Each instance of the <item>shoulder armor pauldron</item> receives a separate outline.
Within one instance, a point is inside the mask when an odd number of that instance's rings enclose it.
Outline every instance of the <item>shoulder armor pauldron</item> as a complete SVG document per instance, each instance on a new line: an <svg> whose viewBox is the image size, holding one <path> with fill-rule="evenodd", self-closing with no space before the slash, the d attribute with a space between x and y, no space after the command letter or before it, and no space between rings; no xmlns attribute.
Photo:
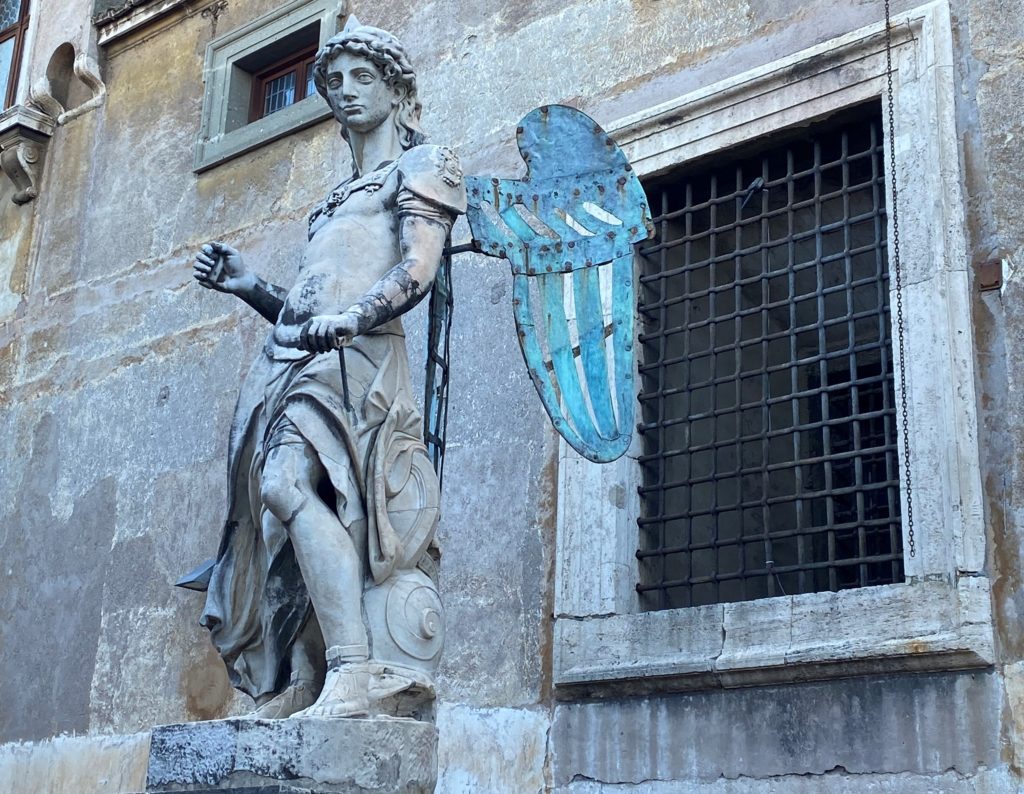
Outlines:
<svg viewBox="0 0 1024 794"><path fill-rule="evenodd" d="M463 214L466 210L467 201L462 169L457 156L450 148L428 144L423 144L407 151L398 159L398 167L403 187L423 199L440 206L456 214Z"/></svg>

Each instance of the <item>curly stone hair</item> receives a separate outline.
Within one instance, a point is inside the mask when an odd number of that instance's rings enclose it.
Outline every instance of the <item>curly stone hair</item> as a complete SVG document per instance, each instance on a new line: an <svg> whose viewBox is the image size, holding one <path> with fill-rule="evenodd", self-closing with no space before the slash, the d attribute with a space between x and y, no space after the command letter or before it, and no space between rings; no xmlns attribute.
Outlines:
<svg viewBox="0 0 1024 794"><path fill-rule="evenodd" d="M426 141L426 136L420 126L422 105L417 96L415 73L403 44L388 32L371 26L360 26L353 29L344 30L327 41L317 54L313 70L314 83L318 92L330 104L326 88L326 72L329 61L342 51L368 59L380 69L385 82L389 87L400 86L405 88L405 95L400 104L395 119L402 147L407 150ZM347 131L342 124L342 135L347 137Z"/></svg>

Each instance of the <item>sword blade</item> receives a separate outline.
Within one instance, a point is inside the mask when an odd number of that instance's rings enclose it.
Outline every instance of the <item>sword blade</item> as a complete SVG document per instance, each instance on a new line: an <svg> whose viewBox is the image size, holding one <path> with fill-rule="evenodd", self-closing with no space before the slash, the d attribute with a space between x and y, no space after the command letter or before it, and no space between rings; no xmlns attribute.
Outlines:
<svg viewBox="0 0 1024 794"><path fill-rule="evenodd" d="M345 347L338 347L338 353L343 395L343 404L346 411L353 412L354 410L350 400L350 396L345 358Z"/></svg>

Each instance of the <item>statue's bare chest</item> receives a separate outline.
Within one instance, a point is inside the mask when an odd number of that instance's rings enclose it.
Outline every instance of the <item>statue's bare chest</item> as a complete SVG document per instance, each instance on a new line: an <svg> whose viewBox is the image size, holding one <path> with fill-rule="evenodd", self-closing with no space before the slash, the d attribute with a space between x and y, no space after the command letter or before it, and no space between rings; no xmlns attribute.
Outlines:
<svg viewBox="0 0 1024 794"><path fill-rule="evenodd" d="M383 214L390 216L394 207L398 184L395 164L389 164L370 173L342 184L334 190L311 211L308 221L310 242L325 229L349 225L344 222L348 219L359 223Z"/></svg>
<svg viewBox="0 0 1024 794"><path fill-rule="evenodd" d="M309 238L296 283L289 292L281 319L286 324L299 323L315 315L340 313L360 297L400 259L397 215L394 208L398 181L393 168L379 170L335 190L311 212Z"/></svg>

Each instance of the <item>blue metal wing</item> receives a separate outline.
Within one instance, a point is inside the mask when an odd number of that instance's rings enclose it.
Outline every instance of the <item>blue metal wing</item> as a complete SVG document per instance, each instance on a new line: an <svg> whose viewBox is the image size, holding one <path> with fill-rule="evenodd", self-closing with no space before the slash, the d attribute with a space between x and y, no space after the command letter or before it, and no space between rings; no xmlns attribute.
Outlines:
<svg viewBox="0 0 1024 794"><path fill-rule="evenodd" d="M634 423L634 313L633 263L634 245L650 236L653 229L644 191L622 150L590 117L572 108L553 104L533 111L522 120L517 130L518 147L527 166L527 176L519 180L467 176L469 206L467 214L477 250L510 260L513 274L513 306L520 342L529 374L556 429L579 453L596 462L607 462L622 456L630 445Z"/></svg>

